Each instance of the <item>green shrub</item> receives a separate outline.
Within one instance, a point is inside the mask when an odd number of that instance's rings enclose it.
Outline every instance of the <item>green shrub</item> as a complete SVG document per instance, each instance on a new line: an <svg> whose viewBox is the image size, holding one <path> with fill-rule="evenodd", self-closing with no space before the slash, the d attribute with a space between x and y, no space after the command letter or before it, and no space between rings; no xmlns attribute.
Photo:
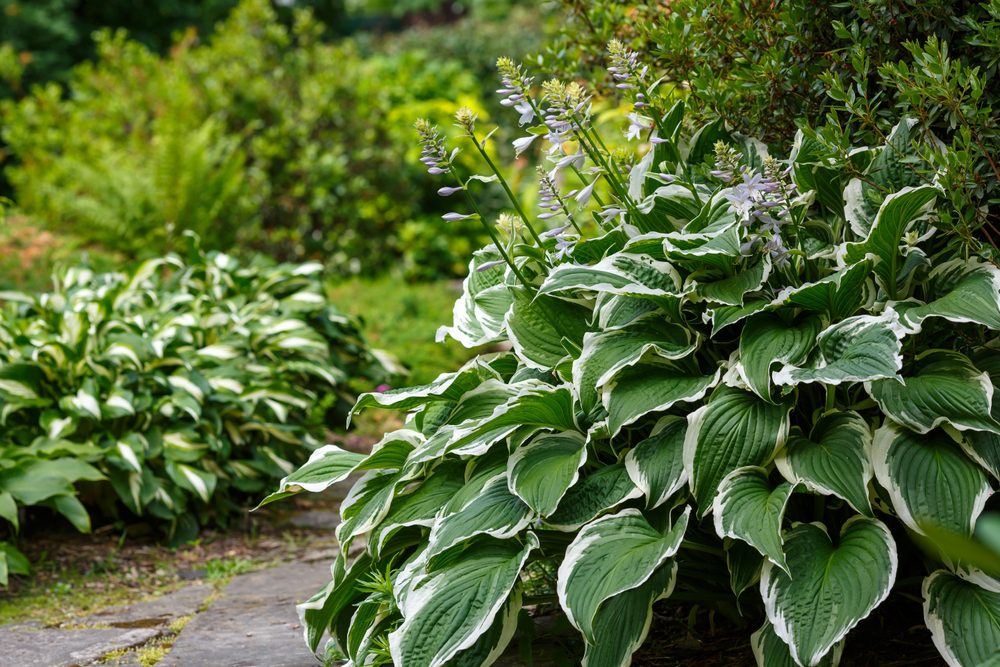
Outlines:
<svg viewBox="0 0 1000 667"><path fill-rule="evenodd" d="M487 223L495 243L475 253L448 335L464 344L508 343L511 351L482 356L426 385L363 395L354 409L408 409L406 427L388 434L369 456L326 447L282 483L268 501L363 474L342 506L332 583L300 607L311 649L329 632L326 657L347 656L352 664L489 665L511 640L522 608L562 613L579 632L583 665L627 665L649 629L654 601L680 590L684 598L760 625L750 640L759 664L837 664L849 631L890 596L923 602L927 628L949 665L982 665L1000 650L998 558L973 537L997 480L1000 427L993 400L1000 358L1000 268L976 258L968 241L945 224L951 203L935 184L898 185L895 178L910 158L897 147L914 123L902 118L886 144L857 148L850 156L869 189L852 186L853 172L827 159L823 146L799 131L787 158L778 160L758 141L727 131L719 120L682 132L683 101L669 107L634 52L612 42L609 69L635 106L628 131L643 150L607 152L593 125L587 92L575 84L547 82L538 96L517 67L501 62L505 90L546 122L526 129L548 143L555 189L542 202L560 223L552 230L511 196L520 217L504 216L496 230L476 212L475 180L455 169L449 146L429 123L418 123L425 165L469 197L454 215ZM575 167L607 186L597 207L589 186L572 197L561 192L562 173ZM471 112L462 109L455 118L477 150L486 144Z"/></svg>
<svg viewBox="0 0 1000 667"><path fill-rule="evenodd" d="M363 58L353 42L323 43L322 25L307 12L299 12L291 29L279 22L267 0L245 0L203 45L186 36L163 58L118 32L97 35L97 61L74 68L65 98L56 84L36 88L22 100L2 105L3 137L13 158L5 169L20 208L49 225L136 256L144 249L150 256L175 247L183 230L198 231L207 247L229 250L234 242L286 259L323 257L331 266L355 273L374 273L394 265L409 248L399 239L400 226L442 211L440 202L422 196L428 180L408 158L411 117L420 114L446 119L454 110L456 95L475 105L476 83L453 61L440 62L423 51ZM447 270L454 258L442 256L425 270Z"/></svg>
<svg viewBox="0 0 1000 667"><path fill-rule="evenodd" d="M86 505L97 511L123 517L143 516L164 524L173 539L190 538L200 523L228 521L250 494L258 494L303 461L323 440L328 428L341 426L355 395L349 381L371 388L389 376L389 357L368 350L353 320L339 312L324 296L320 264L278 265L262 260L244 264L227 255L195 250L146 262L132 272L97 274L78 266L56 274L54 291L42 294L3 293L7 304L0 316L0 401L4 430L0 445L0 515L17 531L19 506L42 505L61 513L83 532L91 527Z"/></svg>

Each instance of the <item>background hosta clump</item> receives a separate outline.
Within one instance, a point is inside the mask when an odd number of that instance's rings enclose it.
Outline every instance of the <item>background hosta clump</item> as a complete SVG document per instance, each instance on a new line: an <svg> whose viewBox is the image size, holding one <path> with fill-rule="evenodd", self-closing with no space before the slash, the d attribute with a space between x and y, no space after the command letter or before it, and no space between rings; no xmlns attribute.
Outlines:
<svg viewBox="0 0 1000 667"><path fill-rule="evenodd" d="M355 397L347 381L357 378L370 388L390 372L362 340L355 324L325 299L319 264L242 263L227 255L193 250L184 258L174 255L144 263L131 273L95 274L85 268L71 268L56 275L54 291L37 295L3 293L6 305L0 313L0 401L4 431L0 443L0 516L18 530L19 506L45 505L65 515L79 530L89 530L91 520L81 500L115 513L113 497L131 513L164 521L175 538L191 537L201 522L226 519L250 493L258 493L296 468L323 439L327 425L340 424Z"/></svg>
<svg viewBox="0 0 1000 667"><path fill-rule="evenodd" d="M481 357L427 385L363 395L354 409L406 409L410 418L366 456L326 446L283 482L271 499L361 476L343 505L337 535L342 547L330 584L300 608L312 649L330 632L326 656L345 656L352 665L396 663L407 667L490 664L508 644L523 608L559 610L580 633L583 665L627 665L649 630L652 603L676 590L755 624L752 647L760 664L831 665L839 660L851 630L896 591L923 600L926 623L949 665L978 666L1000 650L996 619L999 573L985 559L964 560L950 544L969 543L998 476L999 421L992 401L1000 362L1000 269L977 258L975 241L946 233L936 226L950 205L932 180L898 188L888 176L908 156L897 148L912 123L903 117L884 145L856 146L849 173L800 131L788 156L770 156L762 144L712 123L683 134L683 103L668 104L635 53L614 42L609 45L610 73L634 105L626 136L640 140L640 151L608 150L591 121L590 99L582 87L550 80L539 89L514 63L500 62L504 94L520 114L526 136L516 146L545 144L543 215L532 215L508 189L513 210L495 230L475 205L478 182L503 176L466 175L434 128L418 123L425 166L449 181L441 191L466 207L445 217L483 221L496 242L475 254L448 335L470 346L507 340L511 351ZM485 156L486 133L467 109L455 117L470 146ZM566 180L581 183L575 193L563 192Z"/></svg>

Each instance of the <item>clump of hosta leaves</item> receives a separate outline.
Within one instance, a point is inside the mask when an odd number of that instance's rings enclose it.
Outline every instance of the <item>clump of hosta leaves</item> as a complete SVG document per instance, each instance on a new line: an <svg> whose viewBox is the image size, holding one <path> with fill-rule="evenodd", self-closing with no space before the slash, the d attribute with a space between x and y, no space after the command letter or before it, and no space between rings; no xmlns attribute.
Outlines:
<svg viewBox="0 0 1000 667"><path fill-rule="evenodd" d="M326 657L343 656L353 665L392 663L409 667L490 664L509 643L523 608L559 610L580 633L584 665L626 666L648 632L653 602L677 591L753 622L752 648L760 665L837 664L851 630L896 591L923 602L927 628L948 664L969 667L994 659L1000 647L1000 569L972 534L1000 473L1000 422L993 405L994 383L1000 376L1000 272L938 229L940 192L932 182L895 190L883 179L904 156L895 145L910 124L904 119L887 146L857 147L851 155L864 182L835 170L816 145L799 133L790 156L768 156L759 142L731 135L717 122L682 137L683 103L668 105L633 52L611 45L611 74L634 105L627 132L635 154L610 149L591 123L588 93L574 83L546 82L540 95L518 66L502 60L503 93L527 127L516 148L545 143L541 214L530 215L507 188L519 224L507 220L500 232L480 216L472 188L490 176L460 174L435 129L420 125L426 166L451 180L441 194L467 196L465 206L447 218L479 218L497 242L475 254L448 335L470 346L507 341L511 351L481 357L427 385L361 396L354 411L382 407L410 412L404 429L387 434L368 457L327 446L282 483L277 496L323 489L353 474L362 475L343 505L332 583L299 608L314 651L329 631ZM467 113L458 123L488 163L485 135Z"/></svg>
<svg viewBox="0 0 1000 667"><path fill-rule="evenodd" d="M224 254L191 250L186 257L174 255L146 262L130 273L96 274L80 266L56 273L54 291L42 294L3 293L6 304L0 313L0 412L4 424L0 442L0 517L19 529L19 506L42 505L59 512L83 532L90 529L90 517L79 497L85 488L87 502L108 511L116 495L126 517L138 515L163 523L175 539L190 538L201 522L222 521L245 505L249 494L259 494L300 464L321 442L329 425L340 425L354 399L348 381L356 378L373 387L388 371L361 338L356 323L339 312L324 296L320 264L245 263Z"/></svg>

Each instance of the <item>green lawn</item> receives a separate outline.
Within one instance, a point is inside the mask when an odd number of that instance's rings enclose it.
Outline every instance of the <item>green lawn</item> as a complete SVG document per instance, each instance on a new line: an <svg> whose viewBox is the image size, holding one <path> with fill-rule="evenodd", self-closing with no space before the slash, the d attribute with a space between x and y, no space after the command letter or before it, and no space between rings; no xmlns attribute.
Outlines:
<svg viewBox="0 0 1000 667"><path fill-rule="evenodd" d="M338 308L362 319L363 329L371 345L394 354L412 373L406 380L406 384L420 384L429 382L442 372L454 370L476 353L450 340L444 343L435 343L435 332L439 326L451 323L453 303L460 294L459 282L444 280L427 283L410 284L393 278L357 279L332 284L327 288L331 298Z"/></svg>

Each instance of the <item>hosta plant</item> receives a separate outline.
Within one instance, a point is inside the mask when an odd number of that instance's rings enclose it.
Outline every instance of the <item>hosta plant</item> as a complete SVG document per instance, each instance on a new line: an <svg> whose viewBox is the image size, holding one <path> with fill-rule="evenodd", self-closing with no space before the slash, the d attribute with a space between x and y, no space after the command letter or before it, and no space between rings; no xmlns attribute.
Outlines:
<svg viewBox="0 0 1000 667"><path fill-rule="evenodd" d="M22 506L45 505L64 515L81 531L91 527L86 504L123 517L142 516L162 522L176 539L190 537L201 523L226 520L250 494L258 494L300 465L321 442L329 425L340 425L355 397L347 381L356 378L373 388L388 371L366 346L354 321L341 314L323 295L322 266L243 262L226 255L193 249L185 257L174 255L144 263L129 273L96 274L77 266L56 274L54 291L42 294L3 293L6 304L0 314L0 415L4 424L0 446L0 515L16 532Z"/></svg>
<svg viewBox="0 0 1000 667"><path fill-rule="evenodd" d="M476 253L446 334L470 346L506 341L509 351L483 356L427 385L362 395L354 411L383 408L409 411L404 428L386 435L368 456L328 446L318 450L268 500L359 476L343 505L337 535L341 548L329 585L300 607L311 649L329 632L326 657L342 656L351 665L488 665L506 648L523 610L562 613L581 636L583 665L626 666L650 629L653 602L677 592L753 624L751 647L760 665L836 665L853 628L897 590L923 601L926 625L946 662L967 667L994 660L1000 647L1000 582L995 569L946 544L968 544L1000 473L1000 422L992 398L1000 375L1000 271L936 227L942 195L933 182L895 189L890 184L910 122L904 119L885 146L857 147L851 154L860 180L832 167L820 147L799 133L789 156L769 156L761 143L728 133L717 121L683 136L681 102L667 108L634 52L612 43L610 72L635 106L626 134L640 149L608 152L591 122L588 95L579 85L548 81L539 92L516 65L502 60L503 93L528 130L516 147L546 142L539 212L532 216L507 187L515 213L487 226L496 243ZM434 127L418 124L428 170L453 180L440 190L469 206L445 217L480 219L474 191L478 181L503 177L462 174ZM485 134L468 111L456 117L472 148L485 157ZM582 183L575 193L561 186L570 178Z"/></svg>

